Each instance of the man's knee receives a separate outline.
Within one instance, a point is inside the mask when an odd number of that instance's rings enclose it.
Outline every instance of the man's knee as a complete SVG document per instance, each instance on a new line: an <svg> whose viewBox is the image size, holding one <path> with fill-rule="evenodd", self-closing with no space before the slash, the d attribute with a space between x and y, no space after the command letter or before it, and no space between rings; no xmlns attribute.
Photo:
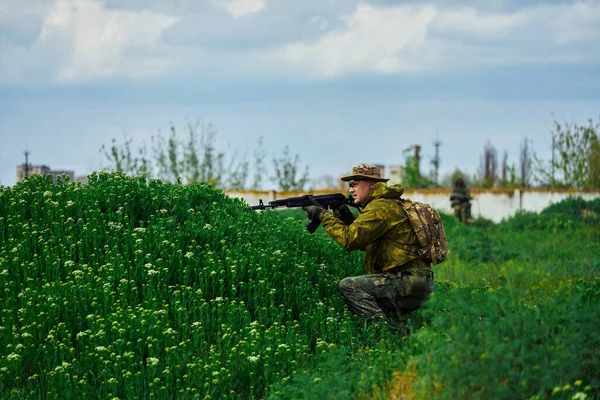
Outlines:
<svg viewBox="0 0 600 400"><path fill-rule="evenodd" d="M357 289L356 288L355 286L354 281L351 277L348 277L343 279L339 282L339 293L343 296L348 298L348 294Z"/></svg>

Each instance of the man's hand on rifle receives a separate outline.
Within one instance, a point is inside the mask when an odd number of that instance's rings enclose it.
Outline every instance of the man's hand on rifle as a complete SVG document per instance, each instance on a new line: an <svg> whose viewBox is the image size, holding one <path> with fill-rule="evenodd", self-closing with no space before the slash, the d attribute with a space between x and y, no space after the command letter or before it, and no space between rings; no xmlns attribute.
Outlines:
<svg viewBox="0 0 600 400"><path fill-rule="evenodd" d="M304 206L303 205L302 210L306 212L309 220L318 222L320 223L322 219L323 213L325 210L316 200L315 201L311 195L309 199L312 205L308 206Z"/></svg>
<svg viewBox="0 0 600 400"><path fill-rule="evenodd" d="M355 217L347 205L343 204L332 210L333 214L338 218L346 225L350 225L354 221Z"/></svg>

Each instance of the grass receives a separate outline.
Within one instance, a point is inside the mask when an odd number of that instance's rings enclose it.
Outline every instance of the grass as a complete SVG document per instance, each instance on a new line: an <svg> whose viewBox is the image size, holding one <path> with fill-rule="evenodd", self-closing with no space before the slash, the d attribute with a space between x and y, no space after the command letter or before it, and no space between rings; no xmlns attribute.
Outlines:
<svg viewBox="0 0 600 400"><path fill-rule="evenodd" d="M304 229L305 215L300 209L259 213L248 210L244 203L204 184L183 186L114 174L92 174L87 185L65 182L53 183L51 177L35 176L11 188L0 187L0 341L0 398L199 398L248 399L271 398L398 398L427 399L598 398L600 383L599 341L600 253L600 202L569 199L537 214L524 213L497 224L482 219L471 225L460 225L453 216L443 215L450 247L449 259L435 268L437 289L429 304L410 318L410 336L400 337L383 326L362 326L347 310L336 288L341 278L362 273L362 254L346 252L320 231L311 235Z"/></svg>

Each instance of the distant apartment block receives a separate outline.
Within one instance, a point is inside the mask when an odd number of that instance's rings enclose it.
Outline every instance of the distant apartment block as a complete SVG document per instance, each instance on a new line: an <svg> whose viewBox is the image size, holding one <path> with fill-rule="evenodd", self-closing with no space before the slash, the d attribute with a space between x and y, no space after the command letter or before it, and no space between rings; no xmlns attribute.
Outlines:
<svg viewBox="0 0 600 400"><path fill-rule="evenodd" d="M54 181L55 183L58 177L64 174L68 176L71 182L75 182L75 172L71 170L51 170L49 166L43 165L28 165L26 169L25 163L16 167L16 182L22 182L25 177L37 174L45 174L52 175Z"/></svg>
<svg viewBox="0 0 600 400"><path fill-rule="evenodd" d="M389 169L389 173L387 177L390 179L388 182L389 185L400 184L402 183L402 177L403 167L399 165L395 166L391 166L387 169Z"/></svg>

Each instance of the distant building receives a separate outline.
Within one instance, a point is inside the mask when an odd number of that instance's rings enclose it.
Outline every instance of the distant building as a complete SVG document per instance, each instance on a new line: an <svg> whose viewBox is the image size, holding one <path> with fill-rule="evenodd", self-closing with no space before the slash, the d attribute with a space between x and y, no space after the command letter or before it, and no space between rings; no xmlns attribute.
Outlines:
<svg viewBox="0 0 600 400"><path fill-rule="evenodd" d="M54 182L56 182L57 178L64 174L68 176L71 182L75 181L75 172L71 170L51 170L49 166L43 165L28 165L26 168L25 164L16 166L16 182L22 182L26 176L29 176L37 174L45 174L52 175Z"/></svg>
<svg viewBox="0 0 600 400"><path fill-rule="evenodd" d="M402 173L404 168L399 165L395 165L397 166L389 166L389 175L387 176L390 180L388 182L389 185L400 184L402 184Z"/></svg>

